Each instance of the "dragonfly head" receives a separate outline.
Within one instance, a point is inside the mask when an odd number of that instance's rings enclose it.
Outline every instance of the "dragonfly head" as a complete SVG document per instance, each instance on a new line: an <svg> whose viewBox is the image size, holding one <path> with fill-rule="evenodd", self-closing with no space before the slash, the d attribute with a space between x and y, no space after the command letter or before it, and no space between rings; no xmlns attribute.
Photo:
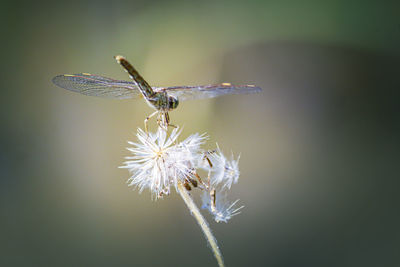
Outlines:
<svg viewBox="0 0 400 267"><path fill-rule="evenodd" d="M168 96L168 108L170 109L174 109L178 107L179 103L179 102L178 98L172 96Z"/></svg>

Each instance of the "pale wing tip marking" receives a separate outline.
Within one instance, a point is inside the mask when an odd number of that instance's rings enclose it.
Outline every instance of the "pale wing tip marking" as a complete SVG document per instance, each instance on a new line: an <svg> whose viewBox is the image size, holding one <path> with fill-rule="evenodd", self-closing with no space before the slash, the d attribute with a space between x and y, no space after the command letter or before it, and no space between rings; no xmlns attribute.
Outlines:
<svg viewBox="0 0 400 267"><path fill-rule="evenodd" d="M55 77L61 76L68 77L75 77L78 75L76 74L63 74L65 75L59 75ZM88 73L81 73L82 75L87 76L92 76L92 74Z"/></svg>

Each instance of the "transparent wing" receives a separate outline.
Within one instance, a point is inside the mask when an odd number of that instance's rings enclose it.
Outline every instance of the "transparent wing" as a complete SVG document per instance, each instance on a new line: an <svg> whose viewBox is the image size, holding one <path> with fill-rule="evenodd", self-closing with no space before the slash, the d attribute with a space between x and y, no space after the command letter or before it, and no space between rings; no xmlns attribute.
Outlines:
<svg viewBox="0 0 400 267"><path fill-rule="evenodd" d="M95 96L109 98L114 98L121 99L132 98L136 97L141 96L140 92L136 84L132 82L117 80L100 76L84 73L79 74L71 74L59 75L53 78L52 80L54 84L62 88L79 93L90 96Z"/></svg>
<svg viewBox="0 0 400 267"><path fill-rule="evenodd" d="M253 85L233 85L229 83L222 83L222 84L199 86L179 86L163 88L155 88L155 91L159 91L166 90L168 94L176 97L182 101L199 99L212 98L228 94L245 94L256 93L261 92L261 88Z"/></svg>

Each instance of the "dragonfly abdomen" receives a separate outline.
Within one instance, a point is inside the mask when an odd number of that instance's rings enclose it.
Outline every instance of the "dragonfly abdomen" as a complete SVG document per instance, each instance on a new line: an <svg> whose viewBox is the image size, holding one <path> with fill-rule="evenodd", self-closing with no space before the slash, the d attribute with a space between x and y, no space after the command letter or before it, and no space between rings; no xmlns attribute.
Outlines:
<svg viewBox="0 0 400 267"><path fill-rule="evenodd" d="M128 72L130 76L137 84L141 92L144 96L144 97L149 99L150 98L154 97L155 94L151 87L143 78L134 68L124 57L120 56L115 56L115 58L120 65Z"/></svg>

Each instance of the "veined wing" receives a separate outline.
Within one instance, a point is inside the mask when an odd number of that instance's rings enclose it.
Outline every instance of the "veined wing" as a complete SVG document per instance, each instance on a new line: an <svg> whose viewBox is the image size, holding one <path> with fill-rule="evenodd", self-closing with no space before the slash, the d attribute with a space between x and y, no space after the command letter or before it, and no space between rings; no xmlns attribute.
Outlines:
<svg viewBox="0 0 400 267"><path fill-rule="evenodd" d="M85 73L81 73L79 74L71 74L59 75L53 78L52 80L54 84L65 89L76 92L86 95L91 96L95 96L109 98L114 98L121 99L132 98L137 97L141 95L139 90L136 84L132 82L117 80L96 75Z"/></svg>
<svg viewBox="0 0 400 267"><path fill-rule="evenodd" d="M192 100L199 99L212 98L228 94L245 94L256 93L261 92L261 88L253 85L233 85L229 83L223 83L214 85L194 86L179 86L163 88L158 88L154 90L157 91L167 90L168 94L176 97L180 100Z"/></svg>

